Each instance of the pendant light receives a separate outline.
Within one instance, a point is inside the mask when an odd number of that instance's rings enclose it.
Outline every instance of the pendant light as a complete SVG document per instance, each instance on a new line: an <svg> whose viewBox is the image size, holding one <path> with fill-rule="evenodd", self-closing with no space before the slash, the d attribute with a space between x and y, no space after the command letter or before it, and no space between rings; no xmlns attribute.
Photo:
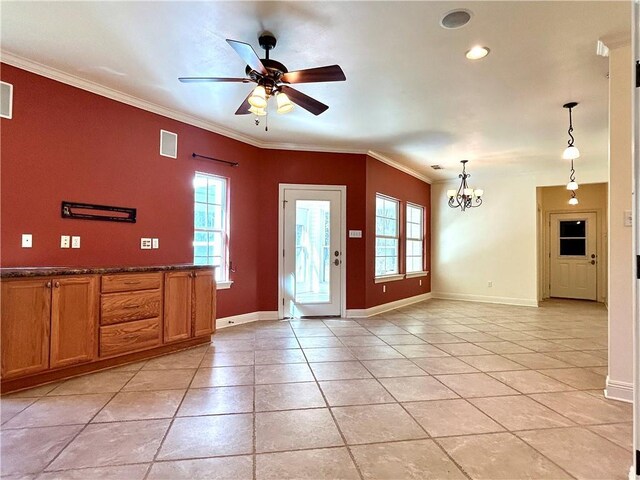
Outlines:
<svg viewBox="0 0 640 480"><path fill-rule="evenodd" d="M461 162L463 166L462 173L458 175L461 180L461 184L457 191L454 189L447 190L448 204L451 208L460 208L462 212L468 208L472 208L480 206L482 202L483 189L471 189L468 185L467 180L471 175L466 173L466 164L469 160L462 160Z"/></svg>
<svg viewBox="0 0 640 480"><path fill-rule="evenodd" d="M570 102L563 105L563 108L567 108L569 111L569 125L568 134L569 136L568 145L564 151L563 150L562 158L566 160L572 160L576 159L580 157L580 153L577 147L574 146L574 142L575 140L572 134L573 130L572 121L572 109L576 107L579 104L576 102Z"/></svg>
<svg viewBox="0 0 640 480"><path fill-rule="evenodd" d="M568 203L573 206L578 204L579 202L575 192L580 187L576 181L575 175L574 160L580 157L580 151L574 145L575 140L572 134L573 130L572 119L572 109L576 107L579 103L575 102L570 102L563 105L563 108L569 109L569 126L568 133L569 137L568 144L562 155L563 159L571 161L570 177L566 187L567 190L571 191L571 197Z"/></svg>

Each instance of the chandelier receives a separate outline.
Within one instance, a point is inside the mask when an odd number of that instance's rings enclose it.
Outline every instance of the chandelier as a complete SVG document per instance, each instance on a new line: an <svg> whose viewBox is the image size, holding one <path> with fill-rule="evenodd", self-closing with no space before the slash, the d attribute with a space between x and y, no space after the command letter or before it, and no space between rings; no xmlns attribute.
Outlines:
<svg viewBox="0 0 640 480"><path fill-rule="evenodd" d="M461 162L463 166L461 175L460 173L458 178L461 178L461 184L457 191L454 189L447 190L448 202L449 207L454 208L460 208L462 212L468 208L472 208L480 206L482 203L483 190L470 188L467 183L467 180L471 175L467 173L465 167L468 160L462 160Z"/></svg>
<svg viewBox="0 0 640 480"><path fill-rule="evenodd" d="M569 181L567 184L566 189L571 192L571 196L568 202L571 205L577 205L579 202L575 192L580 187L576 181L575 175L574 160L580 157L580 153L577 147L574 146L575 139L572 134L573 130L572 121L572 109L576 107L579 103L575 102L570 102L563 105L563 108L569 109L569 126L568 133L569 137L568 144L562 155L563 159L571 161L571 165Z"/></svg>

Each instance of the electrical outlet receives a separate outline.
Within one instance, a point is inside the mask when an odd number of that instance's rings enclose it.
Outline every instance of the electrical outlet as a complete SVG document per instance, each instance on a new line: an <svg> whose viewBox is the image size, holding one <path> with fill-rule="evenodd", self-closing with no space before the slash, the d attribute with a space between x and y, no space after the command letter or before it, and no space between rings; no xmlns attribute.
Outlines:
<svg viewBox="0 0 640 480"><path fill-rule="evenodd" d="M75 249L79 249L80 247L80 236L72 236L71 239L71 248Z"/></svg>
<svg viewBox="0 0 640 480"><path fill-rule="evenodd" d="M383 293L386 293L386 285L383 285L382 288Z"/></svg>
<svg viewBox="0 0 640 480"><path fill-rule="evenodd" d="M159 249L159 239L157 238L152 238L152 248L155 249Z"/></svg>
<svg viewBox="0 0 640 480"><path fill-rule="evenodd" d="M493 282L492 281L488 281L488 287L492 287L493 286Z"/></svg>
<svg viewBox="0 0 640 480"><path fill-rule="evenodd" d="M22 234L22 243L21 241L22 248L32 248L32 234Z"/></svg>
<svg viewBox="0 0 640 480"><path fill-rule="evenodd" d="M140 247L142 249L151 249L152 247L152 242L151 238L141 238L141 242Z"/></svg>
<svg viewBox="0 0 640 480"><path fill-rule="evenodd" d="M70 248L70 243L71 243L69 235L61 235L60 240L60 248L66 249Z"/></svg>

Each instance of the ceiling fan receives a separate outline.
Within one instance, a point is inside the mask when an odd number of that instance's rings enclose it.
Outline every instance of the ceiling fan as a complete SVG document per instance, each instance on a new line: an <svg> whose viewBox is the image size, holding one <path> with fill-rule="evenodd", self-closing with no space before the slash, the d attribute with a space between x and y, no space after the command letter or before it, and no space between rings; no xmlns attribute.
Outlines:
<svg viewBox="0 0 640 480"><path fill-rule="evenodd" d="M276 38L269 32L263 32L258 39L260 46L266 51L265 59L260 59L250 44L234 40L226 39L227 43L231 46L247 65L245 70L247 77L239 78L204 77L179 77L179 81L184 83L203 82L214 82L257 83L257 87L249 93L235 113L237 115L254 114L260 116L266 115L267 100L274 95L276 99L278 113L287 113L293 109L293 103L317 116L327 110L328 106L288 85L292 84L343 81L347 80L339 64L289 72L284 64L269 58L269 52L276 47Z"/></svg>

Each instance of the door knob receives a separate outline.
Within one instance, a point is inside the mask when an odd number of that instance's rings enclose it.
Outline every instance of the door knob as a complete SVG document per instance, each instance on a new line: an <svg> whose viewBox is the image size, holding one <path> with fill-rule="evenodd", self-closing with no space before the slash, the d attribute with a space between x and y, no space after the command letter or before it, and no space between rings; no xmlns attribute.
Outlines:
<svg viewBox="0 0 640 480"><path fill-rule="evenodd" d="M595 254L591 254L591 258L593 259L597 257L596 256Z"/></svg>
<svg viewBox="0 0 640 480"><path fill-rule="evenodd" d="M333 263L334 263L335 266L339 266L340 264L340 260L336 258Z"/></svg>
<svg viewBox="0 0 640 480"><path fill-rule="evenodd" d="M340 255L339 251L336 250L334 253L334 256L338 257Z"/></svg>
<svg viewBox="0 0 640 480"><path fill-rule="evenodd" d="M597 262L595 260L591 260L591 262L589 262L593 265Z"/></svg>

